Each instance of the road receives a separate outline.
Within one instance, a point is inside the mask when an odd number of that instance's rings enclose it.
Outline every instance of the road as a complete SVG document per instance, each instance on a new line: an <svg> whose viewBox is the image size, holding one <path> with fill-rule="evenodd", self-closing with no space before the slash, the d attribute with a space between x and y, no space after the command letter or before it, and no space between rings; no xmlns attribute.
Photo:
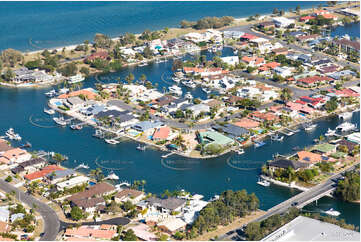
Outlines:
<svg viewBox="0 0 361 242"><path fill-rule="evenodd" d="M285 213L294 204L300 205L307 202L307 201L311 200L319 194L321 194L327 191L334 190L336 185L336 180L342 177L342 174L347 171L353 170L357 164L347 169L346 170L336 174L331 177L326 181L308 190L298 194L295 196L269 209L266 214L250 222L259 222L273 215ZM238 228L238 229L230 231L223 235L218 238L218 240L241 240L242 228Z"/></svg>
<svg viewBox="0 0 361 242"><path fill-rule="evenodd" d="M130 223L131 220L125 217L116 217L118 218L114 218L106 220L90 222L82 222L81 225L96 225L107 224L116 225L120 225L124 226ZM69 223L62 221L60 221L60 231L65 229L69 227L70 225L72 226L79 225L79 223Z"/></svg>
<svg viewBox="0 0 361 242"><path fill-rule="evenodd" d="M0 180L0 189L7 193L12 193L10 192L15 191L16 195L15 195L18 200L26 204L30 207L34 207L35 204L35 210L40 213L43 219L44 223L44 232L42 235L40 240L45 241L51 241L55 240L60 228L60 222L58 217L55 211L46 204L38 200L31 195L25 193L19 189L1 179Z"/></svg>

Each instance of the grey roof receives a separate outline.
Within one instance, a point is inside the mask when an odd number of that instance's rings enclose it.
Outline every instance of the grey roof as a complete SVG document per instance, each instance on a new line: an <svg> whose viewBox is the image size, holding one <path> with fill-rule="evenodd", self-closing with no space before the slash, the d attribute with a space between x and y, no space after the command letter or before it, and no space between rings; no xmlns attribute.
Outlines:
<svg viewBox="0 0 361 242"><path fill-rule="evenodd" d="M170 103L178 104L185 103L183 102L188 102L188 100L184 98L179 98L174 100Z"/></svg>
<svg viewBox="0 0 361 242"><path fill-rule="evenodd" d="M118 118L119 117L126 114L129 114L129 111L121 111L123 112L116 110L109 110L105 111L102 111L95 115L96 118L98 119L104 117Z"/></svg>
<svg viewBox="0 0 361 242"><path fill-rule="evenodd" d="M267 164L270 166L287 169L289 167L294 168L292 169L296 170L300 168L305 168L309 166L308 164L300 162L287 159L278 159L274 161Z"/></svg>
<svg viewBox="0 0 361 242"><path fill-rule="evenodd" d="M103 197L97 197L93 198L85 199L73 200L72 203L79 207L84 208L91 208L97 206L99 204L105 203L105 201Z"/></svg>
<svg viewBox="0 0 361 242"><path fill-rule="evenodd" d="M320 59L322 60L317 60L311 63L314 65L321 65L325 64L330 63L332 62L328 59Z"/></svg>
<svg viewBox="0 0 361 242"><path fill-rule="evenodd" d="M302 31L294 31L287 34L293 36L305 35L306 33Z"/></svg>
<svg viewBox="0 0 361 242"><path fill-rule="evenodd" d="M156 128L163 125L163 123L161 122L142 121L142 122L137 123L131 127L137 130L141 130L144 131L152 128Z"/></svg>
<svg viewBox="0 0 361 242"><path fill-rule="evenodd" d="M63 170L58 170L48 174L45 176L51 179L54 179L63 178L67 176L69 176L73 174L75 174L75 170L71 169L67 169Z"/></svg>
<svg viewBox="0 0 361 242"><path fill-rule="evenodd" d="M298 56L298 59L302 61L307 62L311 60L311 57L305 54L302 54Z"/></svg>
<svg viewBox="0 0 361 242"><path fill-rule="evenodd" d="M17 174L26 170L21 166L17 166L17 167L11 169L11 172L15 174Z"/></svg>
<svg viewBox="0 0 361 242"><path fill-rule="evenodd" d="M43 158L36 158L20 163L19 166L23 167L23 168L34 165L46 162Z"/></svg>
<svg viewBox="0 0 361 242"><path fill-rule="evenodd" d="M342 228L336 225L324 222L314 219L302 216L298 216L297 218L286 224L269 235L262 239L262 241L327 241L360 241L360 233L355 231Z"/></svg>
<svg viewBox="0 0 361 242"><path fill-rule="evenodd" d="M334 79L341 79L341 77L346 76L356 76L356 73L350 70L344 70L342 71L336 72L329 75L328 76Z"/></svg>
<svg viewBox="0 0 361 242"><path fill-rule="evenodd" d="M158 206L166 209L173 210L174 210L182 206L186 203L186 200L172 197L166 199L162 199L154 197L151 197L146 200L150 205Z"/></svg>
<svg viewBox="0 0 361 242"><path fill-rule="evenodd" d="M212 128L218 131L226 133L231 135L235 137L240 136L246 135L250 133L249 132L247 129L231 124L220 125L216 124L217 125L213 125Z"/></svg>
<svg viewBox="0 0 361 242"><path fill-rule="evenodd" d="M73 96L75 97L71 97L67 98L67 102L71 104L72 105L76 105L81 104L85 102L84 100L77 96Z"/></svg>

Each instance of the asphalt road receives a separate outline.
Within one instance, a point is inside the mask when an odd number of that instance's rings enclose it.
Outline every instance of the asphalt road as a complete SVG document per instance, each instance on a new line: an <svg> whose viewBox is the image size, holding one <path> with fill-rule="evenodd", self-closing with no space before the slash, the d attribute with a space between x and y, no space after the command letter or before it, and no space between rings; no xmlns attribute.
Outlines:
<svg viewBox="0 0 361 242"><path fill-rule="evenodd" d="M1 179L0 180L0 189L7 193L15 191L17 199L22 202L26 204L30 207L36 206L35 210L40 213L43 219L44 223L44 232L41 237L40 241L51 241L55 240L57 235L59 231L60 224L59 219L55 211L46 204L38 200L31 195L25 193L19 189Z"/></svg>
<svg viewBox="0 0 361 242"><path fill-rule="evenodd" d="M117 225L121 225L123 226L128 224L129 222L130 224L130 219L129 219L125 217L116 217L118 218L114 218L106 220L90 222L84 222L80 224L83 225L97 225L106 224ZM60 222L60 230L63 230L72 225L72 226L79 225L79 223L68 223L61 221Z"/></svg>
<svg viewBox="0 0 361 242"><path fill-rule="evenodd" d="M330 190L334 189L336 184L336 180L342 177L343 171L332 176L328 180L323 183L316 186L304 192L300 193L293 197L269 209L266 214L254 220L249 222L259 222L273 215L285 213L292 205L292 204L296 203L299 205L306 202L310 200L318 195ZM240 228L230 231L223 235L218 238L218 240L242 240L241 236L242 228ZM354 169L355 165L345 170L348 171Z"/></svg>

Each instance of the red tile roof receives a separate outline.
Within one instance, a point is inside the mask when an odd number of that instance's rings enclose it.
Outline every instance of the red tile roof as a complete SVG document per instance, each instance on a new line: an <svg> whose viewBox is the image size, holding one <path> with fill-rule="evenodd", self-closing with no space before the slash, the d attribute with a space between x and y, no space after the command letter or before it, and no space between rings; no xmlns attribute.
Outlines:
<svg viewBox="0 0 361 242"><path fill-rule="evenodd" d="M77 96L82 95L86 96L87 98L91 100L95 100L98 95L94 92L87 89L83 89L81 90L76 91L72 92L71 92L68 94L63 94L59 96L58 97L58 98L65 99L69 97Z"/></svg>
<svg viewBox="0 0 361 242"><path fill-rule="evenodd" d="M169 135L171 130L170 129L169 127L163 127L159 128L155 131L153 135L153 139L163 139L161 140L167 139Z"/></svg>
<svg viewBox="0 0 361 242"><path fill-rule="evenodd" d="M308 77L297 80L297 82L303 82L301 83L311 84L316 82L327 81L331 81L334 79L329 77L323 76L311 76L313 77Z"/></svg>
<svg viewBox="0 0 361 242"><path fill-rule="evenodd" d="M108 57L108 53L105 51L100 51L95 53L94 53L87 57L86 60L88 61L92 61L98 58L105 59Z"/></svg>
<svg viewBox="0 0 361 242"><path fill-rule="evenodd" d="M299 20L302 21L311 20L316 18L313 16L303 16L302 18L301 16Z"/></svg>
<svg viewBox="0 0 361 242"><path fill-rule="evenodd" d="M110 239L115 236L116 231L112 230L106 230L94 229L83 226L82 227L69 229L66 229L65 236L72 236L89 238L104 239Z"/></svg>
<svg viewBox="0 0 361 242"><path fill-rule="evenodd" d="M239 121L234 123L234 125L236 125L243 128L250 129L259 127L260 123L256 121L252 120L248 118L243 118Z"/></svg>
<svg viewBox="0 0 361 242"><path fill-rule="evenodd" d="M44 167L42 170L32 173L25 175L24 178L31 181L32 180L33 180L46 176L46 175L58 170L64 170L64 169L58 166L54 165L51 165Z"/></svg>
<svg viewBox="0 0 361 242"><path fill-rule="evenodd" d="M256 36L251 34L245 33L245 34L241 36L241 38L250 40L259 38Z"/></svg>

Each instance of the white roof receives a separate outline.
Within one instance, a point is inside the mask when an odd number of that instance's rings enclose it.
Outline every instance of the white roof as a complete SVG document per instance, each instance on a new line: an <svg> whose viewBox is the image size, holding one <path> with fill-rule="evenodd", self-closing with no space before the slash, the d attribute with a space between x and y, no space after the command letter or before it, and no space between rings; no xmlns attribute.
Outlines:
<svg viewBox="0 0 361 242"><path fill-rule="evenodd" d="M186 224L182 219L181 219L173 217L169 217L162 221L163 222L158 223L158 228L159 226L163 226L165 227L172 232L177 230L187 225Z"/></svg>
<svg viewBox="0 0 361 242"><path fill-rule="evenodd" d="M73 178L72 178L63 182L56 183L58 184L56 185L60 188L69 187L67 186L72 186L84 183L90 180L88 179L90 178L83 176L78 176Z"/></svg>
<svg viewBox="0 0 361 242"><path fill-rule="evenodd" d="M360 241L360 233L355 231L345 229L333 224L322 222L318 220L301 216L299 216L293 220L280 228L274 232L262 239L262 241Z"/></svg>
<svg viewBox="0 0 361 242"><path fill-rule="evenodd" d="M295 21L294 19L290 19L283 17L274 17L273 20L277 22L284 23L294 23Z"/></svg>
<svg viewBox="0 0 361 242"><path fill-rule="evenodd" d="M258 37L260 38L256 38L249 41L251 42L258 43L269 42L269 40L264 38Z"/></svg>

